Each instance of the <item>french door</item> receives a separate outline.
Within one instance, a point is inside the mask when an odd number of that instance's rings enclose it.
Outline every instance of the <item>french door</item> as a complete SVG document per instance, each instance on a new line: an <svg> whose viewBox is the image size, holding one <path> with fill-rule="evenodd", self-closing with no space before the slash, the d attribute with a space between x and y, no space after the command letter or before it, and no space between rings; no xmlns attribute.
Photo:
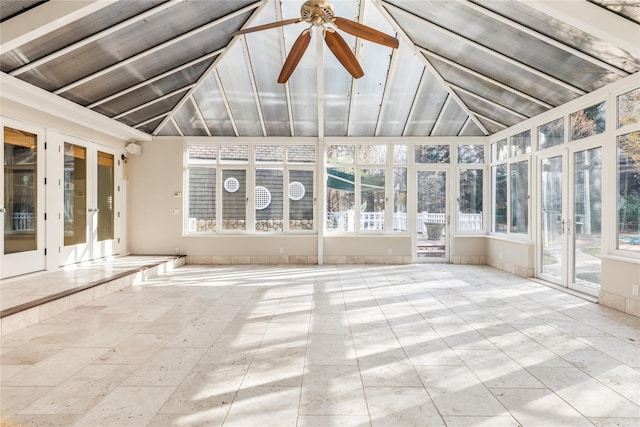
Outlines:
<svg viewBox="0 0 640 427"><path fill-rule="evenodd" d="M3 166L3 189L1 202L3 219L2 228L3 238L0 247L2 256L0 272L0 279L45 269L45 257L44 170L45 159L43 131L19 124L14 124L7 121L2 124L3 136L3 149L0 156Z"/></svg>
<svg viewBox="0 0 640 427"><path fill-rule="evenodd" d="M119 243L116 230L118 223L119 211L118 188L116 168L119 162L115 153L103 147L77 140L67 138L61 143L63 155L63 203L62 226L64 235L60 261L60 265L64 265L113 255L119 253Z"/></svg>
<svg viewBox="0 0 640 427"><path fill-rule="evenodd" d="M442 262L447 262L449 258L449 246L448 248L450 218L448 202L448 171L439 169L420 169L416 173L416 250L414 259L419 262L435 261Z"/></svg>
<svg viewBox="0 0 640 427"><path fill-rule="evenodd" d="M596 296L600 286L601 269L602 187L602 147L597 145L584 147L560 150L547 155L540 156L539 178L540 190L540 206L538 246L538 276L554 283Z"/></svg>

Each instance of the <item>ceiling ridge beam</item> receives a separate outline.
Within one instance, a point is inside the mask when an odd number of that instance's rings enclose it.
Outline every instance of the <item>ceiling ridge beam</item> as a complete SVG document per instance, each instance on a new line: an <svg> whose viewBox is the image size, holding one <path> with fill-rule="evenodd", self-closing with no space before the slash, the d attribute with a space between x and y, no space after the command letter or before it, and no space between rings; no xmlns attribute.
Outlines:
<svg viewBox="0 0 640 427"><path fill-rule="evenodd" d="M36 39L111 5L117 0L77 0L75 1L49 1L7 20L2 23L2 38L0 46L0 50L3 54L26 44Z"/></svg>
<svg viewBox="0 0 640 427"><path fill-rule="evenodd" d="M91 109L135 90L141 88L170 75L194 65L221 54L224 50L224 48L195 59L184 64L167 71L142 82L101 99L85 107Z"/></svg>
<svg viewBox="0 0 640 427"><path fill-rule="evenodd" d="M260 2L257 2L233 12L209 23L201 26L181 35L132 56L124 60L84 77L53 91L53 93L58 95L90 81L96 78L109 73L142 58L158 52L165 48L173 45L179 42L236 17L256 8Z"/></svg>
<svg viewBox="0 0 640 427"><path fill-rule="evenodd" d="M130 114L152 105L156 103L167 99L175 95L185 91L191 88L194 85L192 84L173 91L160 97L154 99L145 103L139 105L131 109L113 116L112 118L117 120Z"/></svg>
<svg viewBox="0 0 640 427"><path fill-rule="evenodd" d="M528 0L525 5L579 29L617 47L631 54L636 54L640 48L640 26L632 21L616 14L607 9L593 3L585 1L578 2L580 7L576 7L577 2L570 1ZM608 12L603 15L602 10Z"/></svg>
<svg viewBox="0 0 640 427"><path fill-rule="evenodd" d="M530 118L530 117L511 109L496 102L490 100L462 87L452 83L449 83L450 86L455 89L465 93L473 97L489 104L508 113L516 116L524 120Z"/></svg>
<svg viewBox="0 0 640 427"><path fill-rule="evenodd" d="M563 43L555 39L513 20L484 7L476 4L471 1L454 0L472 9L489 17L527 34L579 58L624 77L630 75L630 73L611 64L571 46Z"/></svg>
<svg viewBox="0 0 640 427"><path fill-rule="evenodd" d="M115 25L111 26L88 37L79 40L59 50L53 52L26 64L10 72L9 75L16 76L22 74L45 63L58 58L63 55L86 45L101 38L109 35L160 12L165 10L185 0L171 0L130 18Z"/></svg>
<svg viewBox="0 0 640 427"><path fill-rule="evenodd" d="M488 54L533 74L548 81L580 95L585 95L587 92L566 82L528 65L481 44L443 27L423 17L416 15L397 6L386 2L384 6L390 8L402 14L407 15L420 20L426 23L431 27L468 44Z"/></svg>
<svg viewBox="0 0 640 427"><path fill-rule="evenodd" d="M473 114L473 113L459 97L426 57L420 53L420 51L417 46L404 30L385 8L387 4L383 6L377 2L374 2L382 13L394 27L399 35L407 42L411 45L415 53L422 61L432 74L440 83L443 86L450 96L452 96L459 105L472 119L485 135L489 135L490 133L478 119Z"/></svg>
<svg viewBox="0 0 640 427"><path fill-rule="evenodd" d="M423 54L430 56L436 59L461 70L485 81L531 101L545 108L550 109L556 107L539 99L487 76L447 58L418 45L417 47Z"/></svg>

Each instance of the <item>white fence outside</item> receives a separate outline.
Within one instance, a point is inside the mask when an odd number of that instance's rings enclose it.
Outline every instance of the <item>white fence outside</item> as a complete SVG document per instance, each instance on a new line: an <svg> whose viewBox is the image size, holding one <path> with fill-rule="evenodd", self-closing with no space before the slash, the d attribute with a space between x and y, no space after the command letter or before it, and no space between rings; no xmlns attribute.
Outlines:
<svg viewBox="0 0 640 427"><path fill-rule="evenodd" d="M355 223L355 214L353 210L341 212L331 212L327 213L327 222L329 230L342 231L354 231ZM483 213L470 214L458 213L458 227L459 231L482 231L483 227ZM365 230L384 230L384 212L361 212L360 219L361 228ZM419 233L426 233L426 224L446 224L446 217L445 213L439 213L423 212L417 214L416 223L416 231ZM404 231L408 230L407 213L394 213L393 218L393 230Z"/></svg>
<svg viewBox="0 0 640 427"><path fill-rule="evenodd" d="M15 213L15 211L12 215L13 225L13 230L18 231L28 231L35 230L35 213Z"/></svg>

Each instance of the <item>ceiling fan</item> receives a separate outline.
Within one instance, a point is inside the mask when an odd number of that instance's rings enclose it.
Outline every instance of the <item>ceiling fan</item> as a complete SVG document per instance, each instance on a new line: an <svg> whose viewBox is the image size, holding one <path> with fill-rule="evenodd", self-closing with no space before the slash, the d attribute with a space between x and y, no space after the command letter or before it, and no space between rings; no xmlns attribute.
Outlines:
<svg viewBox="0 0 640 427"><path fill-rule="evenodd" d="M312 26L323 26L323 34L326 44L346 70L356 79L362 77L364 73L351 49L342 37L333 28L324 26L330 23L338 29L355 36L392 48L397 48L399 44L398 39L367 26L351 20L335 16L333 6L330 2L321 0L306 0L301 8L301 17L278 21L250 28L242 29L231 34L234 36L304 22L311 24L309 28L303 30L294 43L284 63L277 83L286 83L305 52L310 42L311 36L310 30Z"/></svg>

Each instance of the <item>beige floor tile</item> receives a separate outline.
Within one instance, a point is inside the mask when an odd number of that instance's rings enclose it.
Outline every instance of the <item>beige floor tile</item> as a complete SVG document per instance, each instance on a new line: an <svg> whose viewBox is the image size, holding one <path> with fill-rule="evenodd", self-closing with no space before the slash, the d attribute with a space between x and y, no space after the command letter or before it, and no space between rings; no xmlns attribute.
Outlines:
<svg viewBox="0 0 640 427"><path fill-rule="evenodd" d="M369 416L332 415L325 416L321 415L299 415L297 427L325 427L329 426L336 427L371 427L370 419Z"/></svg>
<svg viewBox="0 0 640 427"><path fill-rule="evenodd" d="M368 412L361 379L357 366L346 366L306 366L304 374L300 406L300 414L309 415L368 415Z"/></svg>
<svg viewBox="0 0 640 427"><path fill-rule="evenodd" d="M158 410L173 391L175 387L132 387L120 386L107 395L104 399L86 413L73 427L114 426L123 427L137 427L145 425L152 419Z"/></svg>
<svg viewBox="0 0 640 427"><path fill-rule="evenodd" d="M143 364L138 367L122 384L124 386L178 386L201 358L207 349L201 348L162 348Z"/></svg>
<svg viewBox="0 0 640 427"><path fill-rule="evenodd" d="M296 426L300 396L300 387L250 387L248 388L241 388L233 402L224 422L224 427L244 427L248 426L277 427Z"/></svg>
<svg viewBox="0 0 640 427"><path fill-rule="evenodd" d="M376 427L390 427L395 426L412 427L431 426L436 427L445 425L424 387L370 387L366 386L365 391L371 419L371 426Z"/></svg>

